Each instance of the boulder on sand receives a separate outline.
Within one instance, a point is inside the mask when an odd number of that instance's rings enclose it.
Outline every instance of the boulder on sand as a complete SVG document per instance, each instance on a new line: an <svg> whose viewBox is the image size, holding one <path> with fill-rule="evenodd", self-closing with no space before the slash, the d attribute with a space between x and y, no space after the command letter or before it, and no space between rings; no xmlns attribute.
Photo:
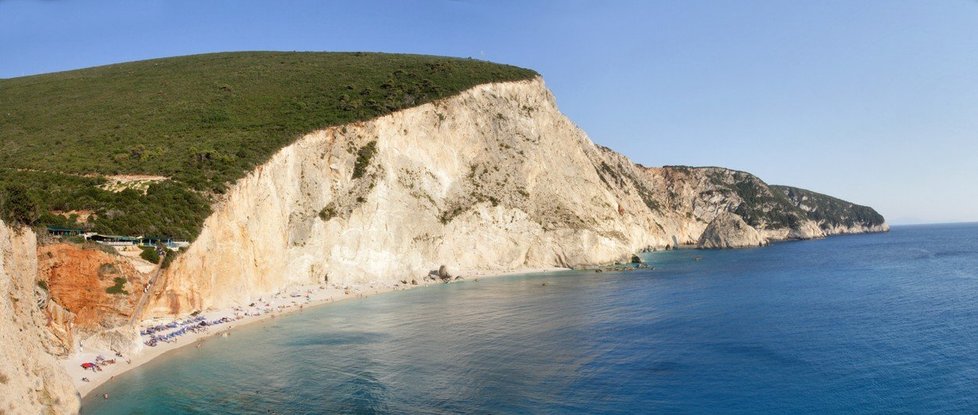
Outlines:
<svg viewBox="0 0 978 415"><path fill-rule="evenodd" d="M446 266L445 265L441 265L438 270L437 275L437 276L443 280L447 280L451 279L451 276Z"/></svg>

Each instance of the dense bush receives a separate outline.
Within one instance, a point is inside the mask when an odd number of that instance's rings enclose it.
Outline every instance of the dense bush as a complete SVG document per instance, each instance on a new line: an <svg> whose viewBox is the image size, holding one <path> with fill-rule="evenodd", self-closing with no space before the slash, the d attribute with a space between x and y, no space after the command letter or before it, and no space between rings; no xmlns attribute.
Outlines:
<svg viewBox="0 0 978 415"><path fill-rule="evenodd" d="M141 258L152 263L157 264L160 262L160 257L155 248L151 247L141 247L142 252L140 254Z"/></svg>
<svg viewBox="0 0 978 415"><path fill-rule="evenodd" d="M352 175L352 179L356 179L362 177L369 165L372 158L376 152L376 141L371 141L358 150L357 157Z"/></svg>
<svg viewBox="0 0 978 415"><path fill-rule="evenodd" d="M36 204L40 213L35 222L27 222L59 227L83 228L106 234L143 235L161 235L184 239L191 239L196 236L203 221L210 212L209 202L203 196L177 183L166 181L149 186L145 195L135 190L127 190L117 193L98 188L104 180L57 173L25 171L0 168L0 188L24 186L37 190L30 194L32 204ZM73 220L50 211L90 210L94 215L85 223L77 223ZM12 215L23 216L23 208L12 210L5 205L3 211L5 218ZM19 201L18 206L25 204Z"/></svg>
<svg viewBox="0 0 978 415"><path fill-rule="evenodd" d="M179 251L175 251L168 249L165 250L165 255L161 264L162 269L168 268L175 258Z"/></svg>
<svg viewBox="0 0 978 415"><path fill-rule="evenodd" d="M735 184L732 189L744 202L737 207L734 213L738 214L751 226L761 228L778 228L782 227L795 228L801 224L804 214L781 193L774 191L759 179L748 173L734 172Z"/></svg>
<svg viewBox="0 0 978 415"><path fill-rule="evenodd" d="M114 285L106 288L105 291L110 294L129 294L125 289L124 291L124 286L128 280L122 277L117 277L113 279Z"/></svg>
<svg viewBox="0 0 978 415"><path fill-rule="evenodd" d="M19 224L32 225L40 218L42 211L42 207L38 197L25 186L20 184L8 184L0 193L0 213L5 222Z"/></svg>

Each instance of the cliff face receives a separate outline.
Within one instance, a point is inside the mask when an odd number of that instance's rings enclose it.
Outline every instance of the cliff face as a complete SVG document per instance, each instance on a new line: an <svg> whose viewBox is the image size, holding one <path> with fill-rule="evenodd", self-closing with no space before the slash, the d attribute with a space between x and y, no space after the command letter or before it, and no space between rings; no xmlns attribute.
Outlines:
<svg viewBox="0 0 978 415"><path fill-rule="evenodd" d="M67 375L51 354L60 353L59 347L44 328L47 324L44 309L48 305L46 291L35 283L38 273L35 234L28 229L13 229L0 220L0 293L4 294L0 301L0 348L4 361L0 369L0 413L17 414L77 413L79 406L77 394Z"/></svg>
<svg viewBox="0 0 978 415"><path fill-rule="evenodd" d="M478 86L446 100L405 110L370 121L322 130L303 137L236 184L205 223L202 233L187 251L176 259L164 276L166 290L151 304L156 313L173 313L249 300L292 283L322 281L343 284L420 277L443 264L458 272L611 262L639 248L665 243L664 235L647 232L655 226L640 198L606 186L593 163L607 158L583 133L557 111L552 97L540 80Z"/></svg>
<svg viewBox="0 0 978 415"><path fill-rule="evenodd" d="M882 216L870 207L858 205L833 197L803 189L786 186L771 186L772 189L785 195L790 204L803 211L806 217L816 224L825 235L873 232L885 232L890 229Z"/></svg>
<svg viewBox="0 0 978 415"><path fill-rule="evenodd" d="M691 240L676 240L681 244L699 244L703 231L720 213L729 212L741 218L751 228L759 232L764 242L797 239L809 239L847 233L885 232L889 229L882 216L871 208L854 204L822 194L786 186L771 186L749 173L716 167L703 167L670 166L645 169L653 196L661 208L657 214L672 218L673 222L688 227L695 237ZM727 220L716 223L721 246L738 247L736 241L723 242L723 235L738 235L735 222ZM675 234L683 233L676 229Z"/></svg>
<svg viewBox="0 0 978 415"><path fill-rule="evenodd" d="M593 144L584 133L558 111L553 98L540 79L481 85L447 99L397 112L374 120L316 131L289 145L233 186L206 221L201 235L166 271L147 308L147 316L190 312L198 309L244 303L292 284L325 281L337 284L389 282L420 277L443 264L460 273L551 266L577 266L621 261L642 248L697 244L708 225L721 214L731 213L766 240L821 237L828 233L785 196L747 173L717 168L645 168L612 151Z"/></svg>
<svg viewBox="0 0 978 415"><path fill-rule="evenodd" d="M111 343L110 349L127 352L138 345L135 331L124 327L128 322L142 294L148 278L136 269L135 262L143 262L109 251L104 251L96 244L78 245L63 242L38 246L38 279L45 282L50 296L46 310L49 317L48 331L57 339L60 351L59 356L66 356L75 350L79 343L95 346ZM118 342L112 340L124 334L128 341Z"/></svg>
<svg viewBox="0 0 978 415"><path fill-rule="evenodd" d="M74 327L86 332L94 332L101 328L111 328L127 323L144 284L140 274L134 270L134 267L119 255L101 251L94 247L87 249L67 243L59 243L41 246L38 251L39 265L39 277L47 283L52 301L72 311L74 315ZM119 292L114 294L106 292L107 288L114 287L116 278L121 278L124 283L119 286Z"/></svg>
<svg viewBox="0 0 978 415"><path fill-rule="evenodd" d="M767 241L757 230L746 223L740 216L728 212L724 212L715 218L706 228L697 243L697 247L710 249L721 248L735 248L763 246Z"/></svg>

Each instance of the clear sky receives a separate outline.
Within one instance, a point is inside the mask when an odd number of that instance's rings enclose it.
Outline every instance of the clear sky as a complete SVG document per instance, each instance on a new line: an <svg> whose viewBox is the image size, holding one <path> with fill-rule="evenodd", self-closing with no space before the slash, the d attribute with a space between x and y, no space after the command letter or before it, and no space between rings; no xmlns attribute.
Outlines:
<svg viewBox="0 0 978 415"><path fill-rule="evenodd" d="M892 223L978 221L978 2L971 0L708 1L690 0L658 1L410 1L66 1L0 0L0 78L63 70L156 57L234 50L364 51L404 52L479 58L536 69L543 75L562 109L598 143L611 147L646 165L716 165L750 171L772 184L791 184L875 207Z"/></svg>

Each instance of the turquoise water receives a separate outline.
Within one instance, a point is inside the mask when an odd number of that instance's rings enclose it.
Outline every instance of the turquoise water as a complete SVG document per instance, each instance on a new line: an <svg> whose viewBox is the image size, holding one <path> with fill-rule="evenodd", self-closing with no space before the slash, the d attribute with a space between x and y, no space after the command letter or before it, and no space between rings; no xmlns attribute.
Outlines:
<svg viewBox="0 0 978 415"><path fill-rule="evenodd" d="M184 348L124 375L96 390L83 404L83 414L548 413L978 413L978 225L895 227L890 234L846 236L817 241L783 243L760 249L713 251L673 251L646 255L657 269L622 273L566 272L488 279L387 294L311 309L283 318L236 329L230 338L209 338L201 349Z"/></svg>

